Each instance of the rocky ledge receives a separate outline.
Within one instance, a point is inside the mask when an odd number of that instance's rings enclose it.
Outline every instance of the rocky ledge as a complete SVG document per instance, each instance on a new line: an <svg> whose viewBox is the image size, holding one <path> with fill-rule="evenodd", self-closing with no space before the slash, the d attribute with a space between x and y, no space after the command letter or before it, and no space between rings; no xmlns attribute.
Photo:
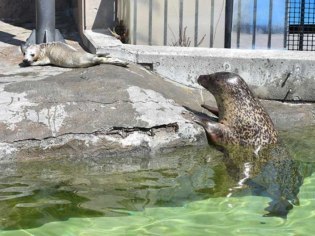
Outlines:
<svg viewBox="0 0 315 236"><path fill-rule="evenodd" d="M30 80L11 83L2 83L0 91L1 102L0 107L0 160L39 158L60 156L82 158L102 158L108 156L140 155L166 151L180 146L197 145L202 145L207 142L203 129L185 117L183 113L185 109L176 103L172 98L182 99L184 105L195 107L200 102L196 95L192 95L189 89L176 86L166 81L138 66L132 65L128 68L124 68L107 65L103 65L85 69L78 69L35 81Z"/></svg>
<svg viewBox="0 0 315 236"><path fill-rule="evenodd" d="M0 89L0 161L6 161L24 159L39 159L49 157L63 157L81 159L87 158L96 160L106 157L140 156L166 152L185 146L207 145L207 139L203 129L192 121L186 113L184 106L201 111L200 104L205 101L211 105L215 105L213 97L208 93L203 93L199 90L181 86L167 81L140 66L134 65L124 68L107 65L102 65L84 69L74 69L51 77L14 80L7 78L1 80ZM278 127L288 129L298 126L314 125L314 104L296 104L290 105L277 102L266 102L264 104ZM46 67L51 70L55 68Z"/></svg>

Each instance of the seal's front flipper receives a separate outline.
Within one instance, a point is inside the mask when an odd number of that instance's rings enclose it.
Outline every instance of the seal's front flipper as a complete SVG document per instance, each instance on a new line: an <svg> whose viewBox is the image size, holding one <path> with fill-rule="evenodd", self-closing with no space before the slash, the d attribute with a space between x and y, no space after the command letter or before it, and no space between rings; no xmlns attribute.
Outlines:
<svg viewBox="0 0 315 236"><path fill-rule="evenodd" d="M194 113L193 121L202 126L206 129L208 129L206 128L210 125L209 123L213 124L211 125L219 124L217 119L215 119L206 115L207 114L199 113Z"/></svg>
<svg viewBox="0 0 315 236"><path fill-rule="evenodd" d="M221 146L227 144L235 143L237 140L234 136L233 132L230 131L229 127L228 127L223 124L214 121L209 117L205 115L199 115L195 114L194 118L194 122L201 125L205 130L210 140L215 144Z"/></svg>
<svg viewBox="0 0 315 236"><path fill-rule="evenodd" d="M203 104L200 106L214 114L215 116L219 117L219 112L218 108L214 107L204 104Z"/></svg>

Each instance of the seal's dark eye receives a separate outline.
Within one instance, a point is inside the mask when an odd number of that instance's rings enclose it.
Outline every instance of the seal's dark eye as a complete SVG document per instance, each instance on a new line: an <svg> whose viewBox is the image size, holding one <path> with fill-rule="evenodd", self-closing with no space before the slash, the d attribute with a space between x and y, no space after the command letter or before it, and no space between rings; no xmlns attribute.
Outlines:
<svg viewBox="0 0 315 236"><path fill-rule="evenodd" d="M25 53L22 54L25 56Z"/></svg>
<svg viewBox="0 0 315 236"><path fill-rule="evenodd" d="M34 55L36 54L31 54L32 57L36 56Z"/></svg>

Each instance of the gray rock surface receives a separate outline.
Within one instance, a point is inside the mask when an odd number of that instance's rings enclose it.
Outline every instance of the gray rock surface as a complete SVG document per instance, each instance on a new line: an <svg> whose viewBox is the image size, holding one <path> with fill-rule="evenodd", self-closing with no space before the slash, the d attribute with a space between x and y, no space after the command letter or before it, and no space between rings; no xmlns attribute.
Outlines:
<svg viewBox="0 0 315 236"><path fill-rule="evenodd" d="M62 156L82 158L101 158L107 156L148 154L187 145L202 145L208 143L202 128L195 124L184 114L185 109L173 100L175 98L184 105L191 107L197 107L202 102L189 89L172 84L145 70L141 67L132 65L128 69L109 65L103 65L85 69L79 69L66 72L62 74L35 81L25 80L25 81L1 84L0 95L1 100L0 109L0 160L7 160L13 158L40 158L48 156Z"/></svg>

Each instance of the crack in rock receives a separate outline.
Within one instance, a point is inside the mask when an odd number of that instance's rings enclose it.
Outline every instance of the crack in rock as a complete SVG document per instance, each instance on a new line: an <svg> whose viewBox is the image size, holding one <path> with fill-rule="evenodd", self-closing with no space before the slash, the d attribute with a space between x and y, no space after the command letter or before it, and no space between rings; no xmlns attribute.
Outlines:
<svg viewBox="0 0 315 236"><path fill-rule="evenodd" d="M168 143L174 139L174 135L179 136L177 135L178 129L178 123L171 123L148 128L144 127L114 127L108 130L99 130L89 133L66 133L56 136L51 136L40 139L33 138L20 140L16 140L10 143L0 143L0 160L5 157L20 153L18 151L32 150L36 150L39 152L56 148L60 151L60 148L68 146L77 147L73 149L85 149L88 153L88 147L95 148L104 147L104 144L108 150L117 148L118 145L124 148L129 147L145 147L150 149L148 150L153 150L154 148ZM82 147L83 144L86 147Z"/></svg>
<svg viewBox="0 0 315 236"><path fill-rule="evenodd" d="M128 128L122 127L115 127L106 133L108 135L112 135L117 134L123 138L125 138L129 135L134 132L138 132L146 134L149 136L153 136L155 135L157 130L164 129L168 131L168 132L177 133L179 128L178 124L176 122L174 123L167 124L155 126L149 128L139 127Z"/></svg>
<svg viewBox="0 0 315 236"><path fill-rule="evenodd" d="M45 137L41 139L34 138L30 138L18 140L16 140L7 144L15 144L32 141L37 142L41 142L56 139L61 139L67 137L67 138L71 137L88 136L96 136L94 137L103 136L114 136L118 135L122 138L126 138L127 137L133 133L137 132L148 135L149 136L154 136L158 130L168 130L166 131L175 133L178 132L178 124L176 123L170 123L172 124L167 124L146 128L148 127L114 127L108 130L98 130L93 132L87 133L72 133L72 132L60 134L61 135L51 136Z"/></svg>

